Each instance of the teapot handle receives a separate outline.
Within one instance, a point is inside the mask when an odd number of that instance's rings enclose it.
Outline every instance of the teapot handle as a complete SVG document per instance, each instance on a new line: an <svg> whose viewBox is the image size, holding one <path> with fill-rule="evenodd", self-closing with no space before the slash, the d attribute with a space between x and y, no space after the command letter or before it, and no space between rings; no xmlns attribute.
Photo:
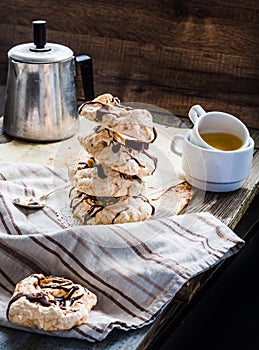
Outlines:
<svg viewBox="0 0 259 350"><path fill-rule="evenodd" d="M92 59L90 56L86 55L80 55L75 57L76 63L80 65L81 74L85 98L86 102L94 99L94 89L93 72L93 68Z"/></svg>

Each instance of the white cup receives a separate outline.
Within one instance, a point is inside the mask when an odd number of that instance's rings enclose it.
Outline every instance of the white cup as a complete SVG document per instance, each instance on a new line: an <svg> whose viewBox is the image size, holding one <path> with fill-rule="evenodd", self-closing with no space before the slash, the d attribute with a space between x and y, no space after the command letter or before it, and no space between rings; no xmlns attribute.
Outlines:
<svg viewBox="0 0 259 350"><path fill-rule="evenodd" d="M197 145L204 148L211 149L218 149L211 145L204 141L204 140L201 136L202 134L211 133L219 133L230 134L235 136L239 138L242 142L239 148L246 148L249 142L250 135L248 130L244 123L243 123L237 118L227 113L215 111L211 112L207 112L199 105L195 105L190 108L188 115L190 119L194 125L192 129L191 137L191 141Z"/></svg>
<svg viewBox="0 0 259 350"><path fill-rule="evenodd" d="M245 179L249 176L252 164L254 145L254 141L250 136L249 138L247 147L243 147L240 149L233 151L227 151L227 152L219 150L199 147L191 141L192 129L184 135L180 134L176 134L173 138L171 145L171 150L178 155L182 157L182 168L185 173L186 180L195 187L205 190L215 192L227 192L235 190L241 187Z"/></svg>

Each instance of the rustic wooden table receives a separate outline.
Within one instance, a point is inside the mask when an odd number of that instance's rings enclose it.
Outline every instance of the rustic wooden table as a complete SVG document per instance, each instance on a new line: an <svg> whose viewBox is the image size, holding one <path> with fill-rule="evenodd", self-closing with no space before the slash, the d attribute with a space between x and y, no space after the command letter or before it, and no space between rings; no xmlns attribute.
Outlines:
<svg viewBox="0 0 259 350"><path fill-rule="evenodd" d="M79 340L54 337L4 328L0 328L0 349L11 350L26 349L30 350L49 349L61 350L84 349L102 350L107 349L111 350L116 349L150 349L152 344L170 321L171 327L176 327L179 321L184 317L186 310L190 308L194 302L193 296L202 293L203 287L207 282L226 262L223 262L216 267L197 277L182 288L175 299L171 302L160 316L150 325L137 330L127 332L116 330L112 332L104 341L94 344ZM218 193L206 192L199 190L195 191L195 200L191 200L185 211L187 213L203 211L209 212L226 224L235 231L240 220L244 219L245 215L258 192L259 174L259 130L253 128L250 132L255 141L255 147L252 170L250 175L239 190L228 193ZM154 114L154 121L164 125L180 127L186 127L186 120L177 118L172 118L171 114L156 112ZM0 132L0 146L9 142L9 138ZM244 239L248 239L248 229L238 230L238 234ZM254 222L250 222L246 227L251 226Z"/></svg>

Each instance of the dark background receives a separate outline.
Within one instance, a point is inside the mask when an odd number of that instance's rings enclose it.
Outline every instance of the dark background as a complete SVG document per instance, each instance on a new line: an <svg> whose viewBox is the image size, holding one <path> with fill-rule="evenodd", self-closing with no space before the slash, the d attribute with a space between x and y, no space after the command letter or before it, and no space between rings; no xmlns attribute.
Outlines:
<svg viewBox="0 0 259 350"><path fill-rule="evenodd" d="M38 19L47 20L47 41L62 44L70 47L76 55L87 54L92 56L94 64L95 95L107 92L119 97L123 101L143 102L156 105L180 116L186 116L190 107L194 104L200 103L206 110L221 110L235 115L251 127L259 128L259 4L258 0L152 0L148 1L138 0L119 1L115 0L25 0L1 0L0 5L0 85L6 85L7 67L7 53L10 48L18 44L32 42L32 21ZM77 80L79 98L84 98L79 74Z"/></svg>
<svg viewBox="0 0 259 350"><path fill-rule="evenodd" d="M195 296L196 302L187 315L185 319L180 323L178 327L169 326L154 344L150 350L185 350L189 349L210 350L259 350L258 318L259 312L259 288L257 278L258 274L259 248L259 195L257 195L251 206L235 229L235 233L249 232L246 240L246 244L239 253L226 261L222 269L221 273L215 276L213 284L209 282L200 293Z"/></svg>

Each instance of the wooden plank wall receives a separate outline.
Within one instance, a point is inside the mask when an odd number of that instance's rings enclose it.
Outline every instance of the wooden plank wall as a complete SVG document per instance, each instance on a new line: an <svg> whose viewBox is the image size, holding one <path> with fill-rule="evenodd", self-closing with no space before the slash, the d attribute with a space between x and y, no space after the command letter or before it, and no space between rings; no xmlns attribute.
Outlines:
<svg viewBox="0 0 259 350"><path fill-rule="evenodd" d="M153 104L181 116L186 116L190 107L198 102L207 110L221 110L234 114L249 126L259 128L259 0L146 0L129 0L125 1L111 0L1 0L0 7L0 85L6 84L7 62L7 51L14 45L32 41L32 20L43 19L47 21L47 40L69 46L76 55L86 53L92 56L94 65L95 95L110 92L124 101L133 101ZM78 97L83 98L81 79L77 75Z"/></svg>

